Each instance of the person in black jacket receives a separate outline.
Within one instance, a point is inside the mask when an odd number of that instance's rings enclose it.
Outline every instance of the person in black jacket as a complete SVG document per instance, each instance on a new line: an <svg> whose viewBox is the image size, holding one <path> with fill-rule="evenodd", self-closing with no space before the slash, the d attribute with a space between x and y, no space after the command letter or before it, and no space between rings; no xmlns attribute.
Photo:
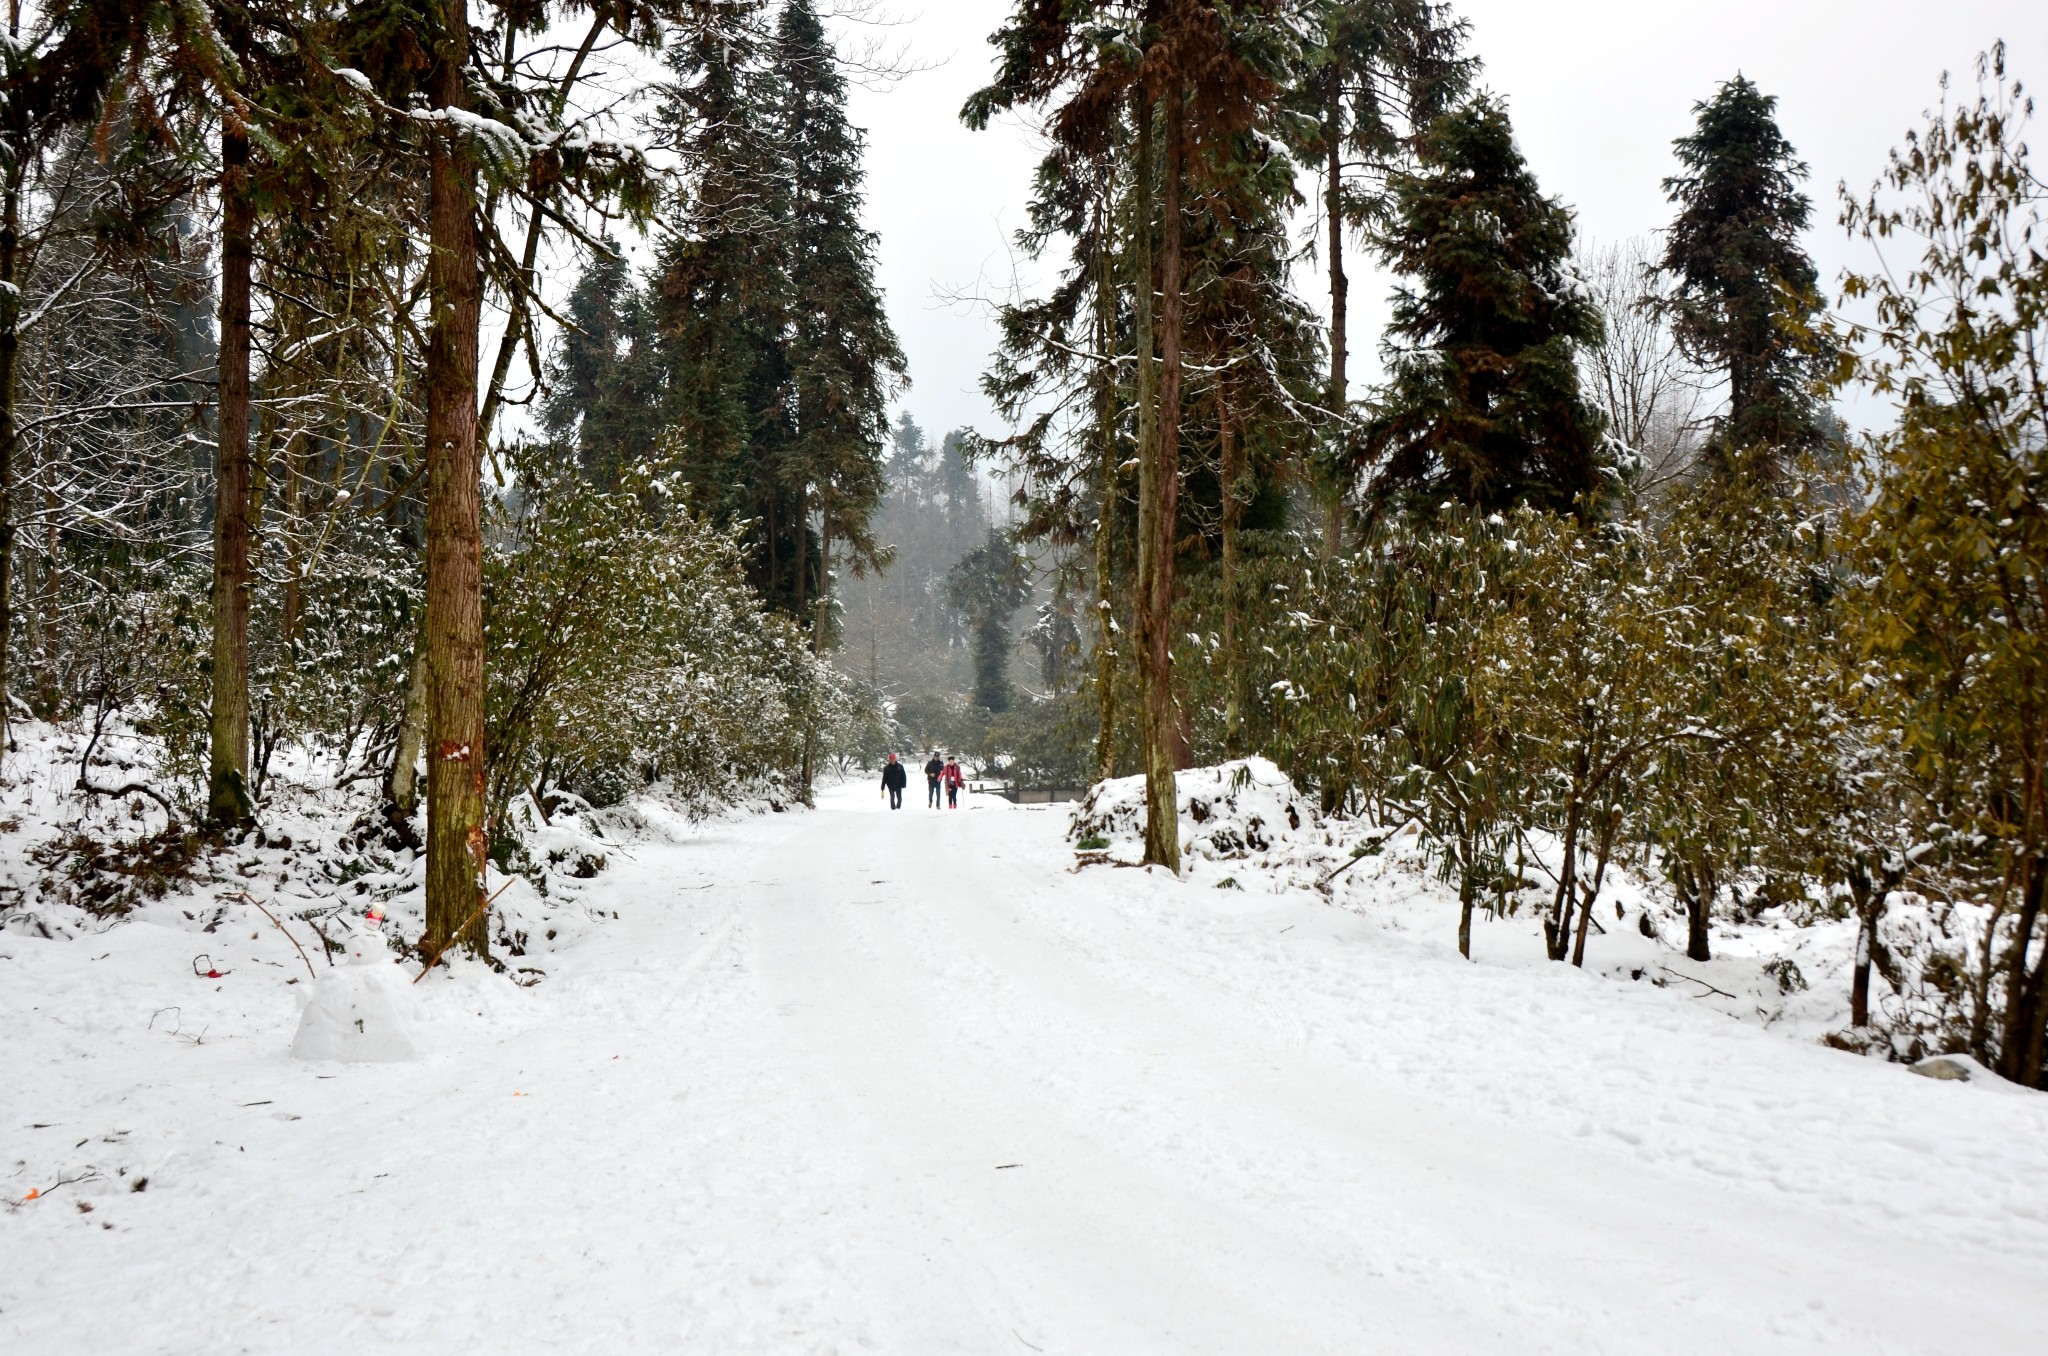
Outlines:
<svg viewBox="0 0 2048 1356"><path fill-rule="evenodd" d="M907 784L907 775L905 769L894 753L889 753L882 775L882 785L890 800L890 809L895 810L900 809L903 801L904 790Z"/></svg>
<svg viewBox="0 0 2048 1356"><path fill-rule="evenodd" d="M941 802L940 787L944 769L944 764L937 752L933 751L924 769L928 784L928 808L940 808Z"/></svg>

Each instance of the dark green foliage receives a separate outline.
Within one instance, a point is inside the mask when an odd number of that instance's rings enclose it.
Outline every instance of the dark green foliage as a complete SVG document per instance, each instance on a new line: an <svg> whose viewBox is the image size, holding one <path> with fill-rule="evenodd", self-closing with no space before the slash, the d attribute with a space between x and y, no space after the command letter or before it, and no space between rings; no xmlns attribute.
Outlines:
<svg viewBox="0 0 2048 1356"><path fill-rule="evenodd" d="M687 209L663 243L652 303L664 346L665 414L680 438L693 507L724 521L746 522L750 578L775 607L804 616L826 589L825 550L837 544L861 570L881 561L869 525L882 496L887 397L902 382L904 363L873 280L873 235L861 228L861 141L845 119L846 85L823 27L808 0L786 5L769 42L747 29L704 34L671 50L673 83L664 125L682 143L694 182Z"/></svg>
<svg viewBox="0 0 2048 1356"><path fill-rule="evenodd" d="M1029 570L1009 536L997 528L990 528L983 545L964 556L948 575L948 598L970 627L974 660L974 702L993 714L1008 710L1012 700L1008 669L1012 641L1011 618L1029 595Z"/></svg>
<svg viewBox="0 0 2048 1356"><path fill-rule="evenodd" d="M1009 711L990 720L984 738L985 760L1009 782L1028 787L1085 787L1094 781L1095 710L1091 697L1084 693L1059 693L1017 701Z"/></svg>
<svg viewBox="0 0 2048 1356"><path fill-rule="evenodd" d="M778 130L790 169L788 392L794 438L788 451L798 485L809 484L825 532L860 568L880 563L868 526L884 492L883 449L889 435L887 399L904 381L906 365L874 281L875 236L860 224L863 200L862 137L846 120L847 85L811 0L790 0L781 15L771 62L785 80Z"/></svg>
<svg viewBox="0 0 2048 1356"><path fill-rule="evenodd" d="M1368 428L1368 470L1377 499L1433 506L1444 498L1488 509L1523 503L1560 510L1587 503L1600 489L1602 420L1579 391L1575 351L1600 335L1600 317L1568 272L1573 236L1572 213L1562 203L1542 195L1515 142L1506 110L1496 101L1483 97L1436 122L1422 142L1419 170L1395 178L1396 217L1380 242L1381 256L1408 281L1397 291L1385 349L1393 378L1374 400Z"/></svg>
<svg viewBox="0 0 2048 1356"><path fill-rule="evenodd" d="M558 342L542 411L543 427L551 437L575 448L585 472L601 485L616 485L627 468L649 457L660 440L661 357L644 296L634 285L625 258L610 248L593 253L563 311L568 324Z"/></svg>
<svg viewBox="0 0 2048 1356"><path fill-rule="evenodd" d="M1776 126L1776 100L1739 75L1695 107L1697 129L1674 143L1683 171L1663 181L1666 194L1677 207L1661 267L1675 282L1669 303L1676 337L1690 359L1727 374L1729 410L1708 450L1709 461L1726 469L1738 453L1761 449L1774 473L1786 455L1816 449L1826 440L1814 388L1830 357L1805 336L1818 306L1816 268L1797 238L1810 222L1811 203L1798 186L1809 172Z"/></svg>
<svg viewBox="0 0 2048 1356"><path fill-rule="evenodd" d="M1339 174L1340 211L1346 225L1370 229L1382 223L1391 204L1386 189L1386 171L1405 162L1417 134L1466 95L1480 62L1463 49L1470 25L1436 0L1318 0L1310 7L1319 31L1288 102L1301 116L1295 145L1306 163L1325 163L1333 139L1347 173Z"/></svg>
<svg viewBox="0 0 2048 1356"><path fill-rule="evenodd" d="M730 534L676 507L679 485L666 467L630 467L616 486L598 487L557 444L509 447L519 489L491 505L492 543L484 562L486 632L492 658L487 700L490 797L494 822L503 823L513 798L558 784L591 798L611 799L657 780L676 798L699 804L729 799L738 787L761 787L767 773L795 764L807 738L820 738L849 711L846 696L789 618L765 610L742 576L740 551Z"/></svg>

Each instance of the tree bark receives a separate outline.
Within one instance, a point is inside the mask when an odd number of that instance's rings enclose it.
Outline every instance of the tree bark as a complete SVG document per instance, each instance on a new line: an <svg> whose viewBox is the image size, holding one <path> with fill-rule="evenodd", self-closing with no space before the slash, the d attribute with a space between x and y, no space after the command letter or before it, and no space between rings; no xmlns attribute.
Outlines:
<svg viewBox="0 0 2048 1356"><path fill-rule="evenodd" d="M2044 883L2048 883L2048 863L2030 853L2024 860L2022 902L2009 955L2006 1020L2000 1046L1998 1072L2007 1079L2028 1087L2042 1086L2048 1056L2048 946L2030 972L2027 963L2034 933L2043 913Z"/></svg>
<svg viewBox="0 0 2048 1356"><path fill-rule="evenodd" d="M13 694L9 664L14 620L15 501L18 479L16 402L21 304L20 247L20 206L26 171L27 139L15 128L8 128L10 146L0 204L0 756L12 746Z"/></svg>
<svg viewBox="0 0 2048 1356"><path fill-rule="evenodd" d="M1711 871L1703 865L1691 865L1686 868L1682 885L1688 917L1688 959L1699 962L1711 961L1709 918L1715 886Z"/></svg>
<svg viewBox="0 0 2048 1356"><path fill-rule="evenodd" d="M1333 411L1341 411L1348 397L1348 283L1344 255L1344 223L1341 185L1342 163L1341 70L1334 62L1330 70L1324 133L1326 156L1325 212L1327 220L1331 306L1330 351L1330 395Z"/></svg>
<svg viewBox="0 0 2048 1356"><path fill-rule="evenodd" d="M222 246L212 596L212 663L210 700L208 820L223 831L238 831L254 817L249 781L250 739L248 625L251 596L251 465L250 460L251 316L254 211L249 190L250 143L244 130L227 126L222 133Z"/></svg>
<svg viewBox="0 0 2048 1356"><path fill-rule="evenodd" d="M821 513L820 545L817 578L818 595L815 607L813 638L813 651L815 656L821 658L825 655L829 627L830 593L830 554L831 542L829 514Z"/></svg>
<svg viewBox="0 0 2048 1356"><path fill-rule="evenodd" d="M1477 846L1470 837L1461 833L1459 843L1459 882L1460 914L1458 928L1458 946L1461 957L1471 960L1471 933L1477 890L1477 882L1471 862Z"/></svg>
<svg viewBox="0 0 2048 1356"><path fill-rule="evenodd" d="M1141 756L1146 777L1147 822L1144 861L1178 872L1179 858L1175 755L1178 733L1173 701L1170 644L1175 569L1180 405L1182 384L1181 189L1185 155L1182 97L1176 81L1164 97L1165 164L1162 176L1161 215L1158 417L1149 457L1150 474L1140 493L1150 506L1139 585ZM1149 285L1149 271L1140 280Z"/></svg>
<svg viewBox="0 0 2048 1356"><path fill-rule="evenodd" d="M411 664L405 705L397 735L386 785L387 798L394 819L409 821L417 807L417 770L425 736L428 682L425 642L423 634L415 643L415 653Z"/></svg>
<svg viewBox="0 0 2048 1356"><path fill-rule="evenodd" d="M1329 403L1332 416L1341 421L1348 403L1348 282L1344 259L1344 222L1341 185L1342 165L1342 67L1334 58L1329 69L1324 134L1326 159L1325 209L1327 221L1331 312L1330 337ZM1324 558L1335 556L1341 543L1344 507L1341 456L1326 509ZM1340 421L1337 436L1344 436Z"/></svg>
<svg viewBox="0 0 2048 1356"><path fill-rule="evenodd" d="M831 540L829 514L821 511L820 547L816 579L818 593L813 621L813 655L822 660L825 653L830 602L829 585L830 578L829 567ZM807 728L803 744L801 773L803 802L807 805L813 804L817 754L815 732Z"/></svg>
<svg viewBox="0 0 2048 1356"><path fill-rule="evenodd" d="M428 463L426 645L428 677L428 821L425 954L434 955L454 943L480 958L488 952L488 920L481 915L488 848L485 824L484 647L481 595L481 469L477 422L477 393L481 298L474 156L460 130L444 123L433 135L430 148L430 291L433 313L427 352L426 458ZM439 112L464 109L468 47L467 0L442 0L429 84L431 106Z"/></svg>
<svg viewBox="0 0 2048 1356"><path fill-rule="evenodd" d="M1223 598L1223 657L1225 672L1224 746L1227 759L1244 757L1243 708L1244 677L1239 628L1238 578L1240 565L1238 536L1243 507L1238 486L1242 475L1241 446L1234 436L1226 382L1219 377L1216 390L1221 477L1221 583Z"/></svg>
<svg viewBox="0 0 2048 1356"><path fill-rule="evenodd" d="M1870 974L1872 966L1875 891L1870 876L1859 863L1848 871L1848 882L1858 923L1856 946L1852 961L1851 1026L1859 1029L1868 1026Z"/></svg>
<svg viewBox="0 0 2048 1356"><path fill-rule="evenodd" d="M1604 881L1604 874L1609 864L1615 835L1618 829L1618 812L1610 812L1602 817L1599 832L1594 873L1590 887L1583 887L1572 955L1572 965L1583 969L1585 951L1594 905L1599 897Z"/></svg>
<svg viewBox="0 0 2048 1356"><path fill-rule="evenodd" d="M795 543L792 564L790 615L800 623L807 609L810 585L808 561L809 515L810 508L807 483L798 486L795 516Z"/></svg>
<svg viewBox="0 0 2048 1356"><path fill-rule="evenodd" d="M1852 971L1851 1010L1851 1026L1859 1029L1869 1026L1869 1000L1871 965L1872 921L1859 905L1858 931Z"/></svg>
<svg viewBox="0 0 2048 1356"><path fill-rule="evenodd" d="M1098 735L1096 757L1098 779L1107 781L1115 776L1117 630L1112 599L1114 588L1113 526L1118 502L1116 407L1118 384L1113 350L1116 340L1112 234L1111 183L1105 183L1097 218L1096 342L1101 356L1097 372L1096 413L1100 438L1098 477L1098 514L1094 561L1099 632L1096 659L1097 673Z"/></svg>
<svg viewBox="0 0 2048 1356"><path fill-rule="evenodd" d="M1580 749L1575 755L1571 792L1562 839L1562 855L1551 915L1544 925L1548 958L1553 961L1564 961L1569 948L1573 910L1579 835L1582 821L1584 749Z"/></svg>

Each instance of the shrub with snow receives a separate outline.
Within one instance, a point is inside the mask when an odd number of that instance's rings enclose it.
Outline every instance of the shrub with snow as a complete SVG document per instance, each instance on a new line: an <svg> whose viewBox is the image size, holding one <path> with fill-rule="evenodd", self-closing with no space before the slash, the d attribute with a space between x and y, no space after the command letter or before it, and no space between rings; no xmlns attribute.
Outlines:
<svg viewBox="0 0 2048 1356"><path fill-rule="evenodd" d="M1255 757L1177 773L1181 850L1184 862L1247 862L1262 867L1305 866L1327 860L1332 839L1315 807L1271 760ZM1142 858L1145 820L1145 784L1142 775L1099 782L1073 812L1068 837L1078 845L1095 839L1106 840L1109 859L1134 861Z"/></svg>

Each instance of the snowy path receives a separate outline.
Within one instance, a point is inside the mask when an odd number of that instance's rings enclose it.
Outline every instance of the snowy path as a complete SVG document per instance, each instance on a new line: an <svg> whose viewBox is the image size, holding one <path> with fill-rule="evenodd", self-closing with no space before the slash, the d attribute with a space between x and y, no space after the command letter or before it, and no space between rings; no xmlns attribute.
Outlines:
<svg viewBox="0 0 2048 1356"><path fill-rule="evenodd" d="M2048 1097L1930 1081L1754 1031L1674 998L1559 971L1481 967L1328 907L1206 890L1127 870L1068 874L1057 811L876 812L865 787L834 794L822 812L719 827L685 846L638 848L605 888L622 921L568 954L538 990L450 980L433 996L435 1053L418 1065L339 1067L287 1061L288 1015L259 1010L245 1036L146 1045L122 995L107 1014L51 1014L33 1069L10 1056L0 1152L24 1163L59 1133L153 1181L146 1193L100 1189L88 1214L53 1196L0 1217L0 1348L13 1353L1047 1353L2034 1352L2048 1320ZM107 934L109 966L149 964L152 940L136 926Z"/></svg>

